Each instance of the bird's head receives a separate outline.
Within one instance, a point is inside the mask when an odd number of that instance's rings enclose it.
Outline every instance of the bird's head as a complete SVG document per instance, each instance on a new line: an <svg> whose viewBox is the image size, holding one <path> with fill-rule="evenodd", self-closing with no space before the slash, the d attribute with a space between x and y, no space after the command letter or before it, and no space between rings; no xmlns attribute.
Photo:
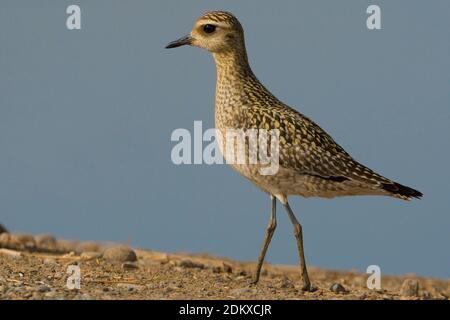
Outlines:
<svg viewBox="0 0 450 320"><path fill-rule="evenodd" d="M224 53L244 49L244 34L242 26L235 16L228 12L222 11L212 11L204 14L199 18L196 21L193 28L189 34L179 39L169 43L165 48L173 48L188 45L199 47L207 50L212 53Z"/></svg>

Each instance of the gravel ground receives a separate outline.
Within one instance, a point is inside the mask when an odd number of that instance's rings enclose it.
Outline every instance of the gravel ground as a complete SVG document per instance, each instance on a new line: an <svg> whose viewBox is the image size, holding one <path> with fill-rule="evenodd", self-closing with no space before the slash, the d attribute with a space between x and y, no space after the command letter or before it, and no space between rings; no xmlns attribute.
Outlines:
<svg viewBox="0 0 450 320"><path fill-rule="evenodd" d="M32 235L2 233L0 237L0 299L207 299L378 299L431 299L450 300L450 281L419 277L414 275L396 276L382 276L382 290L369 290L366 286L367 274L352 272L326 270L310 267L310 276L316 289L314 292L302 292L299 287L298 268L291 266L267 265L263 270L263 275L258 286L248 285L256 264L212 257L205 255L169 254L147 250L133 249L122 245L56 240L50 235L30 236ZM66 283L72 284L73 275L67 273L70 268L80 268L80 289L69 289Z"/></svg>

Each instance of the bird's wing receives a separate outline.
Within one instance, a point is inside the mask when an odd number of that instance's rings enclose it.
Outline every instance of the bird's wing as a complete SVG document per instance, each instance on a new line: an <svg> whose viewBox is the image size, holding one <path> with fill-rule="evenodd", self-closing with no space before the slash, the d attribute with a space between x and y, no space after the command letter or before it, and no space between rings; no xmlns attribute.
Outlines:
<svg viewBox="0 0 450 320"><path fill-rule="evenodd" d="M280 154L279 163L281 167L294 170L300 174L304 174L311 175L338 182L348 180L352 180L365 183L372 187L386 183L393 183L388 179L383 177L356 161L320 127L311 120L290 107L284 105L281 105L270 108L266 108L263 113L266 118L265 122L270 123L272 128L276 128L280 130Z"/></svg>

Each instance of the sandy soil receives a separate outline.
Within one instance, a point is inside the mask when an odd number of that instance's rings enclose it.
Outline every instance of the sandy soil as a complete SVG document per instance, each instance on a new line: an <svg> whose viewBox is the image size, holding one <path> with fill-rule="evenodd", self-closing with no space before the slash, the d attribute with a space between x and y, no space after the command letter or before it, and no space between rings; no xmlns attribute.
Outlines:
<svg viewBox="0 0 450 320"><path fill-rule="evenodd" d="M3 233L0 237L0 299L390 299L433 299L448 300L450 296L450 280L442 280L419 277L414 275L396 276L382 276L382 290L370 290L366 287L367 273L335 271L309 267L310 276L316 289L313 293L300 291L298 269L294 266L266 265L263 270L263 275L258 285L248 285L256 264L213 257L208 255L174 254L130 248L113 244L107 244L58 240L49 235L32 236ZM71 289L67 288L68 266L78 266L81 274L80 289Z"/></svg>

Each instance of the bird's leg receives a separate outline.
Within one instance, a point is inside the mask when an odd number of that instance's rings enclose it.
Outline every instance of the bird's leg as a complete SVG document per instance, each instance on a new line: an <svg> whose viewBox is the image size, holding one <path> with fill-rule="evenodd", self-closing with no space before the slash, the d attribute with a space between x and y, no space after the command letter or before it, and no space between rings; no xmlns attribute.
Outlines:
<svg viewBox="0 0 450 320"><path fill-rule="evenodd" d="M252 284L254 284L258 283L260 276L261 269L265 258L266 253L273 235L277 225L276 218L276 199L275 197L271 195L271 213L264 240L258 259L258 262L254 279L253 278Z"/></svg>
<svg viewBox="0 0 450 320"><path fill-rule="evenodd" d="M295 216L287 200L284 206L293 225L294 229L294 234L297 241L298 253L300 261L302 288L305 291L311 291L311 284L308 275L307 270L304 253L303 242L302 227Z"/></svg>

